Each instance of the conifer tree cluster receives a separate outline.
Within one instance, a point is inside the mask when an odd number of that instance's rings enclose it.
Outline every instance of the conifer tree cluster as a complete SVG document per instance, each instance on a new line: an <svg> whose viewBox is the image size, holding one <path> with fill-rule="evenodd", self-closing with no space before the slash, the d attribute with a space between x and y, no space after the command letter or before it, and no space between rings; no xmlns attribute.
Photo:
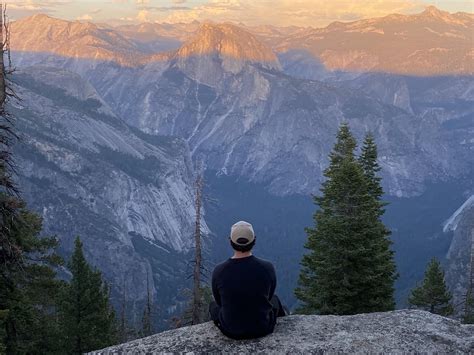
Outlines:
<svg viewBox="0 0 474 355"><path fill-rule="evenodd" d="M301 304L300 311L304 313L333 314L353 314L367 312L385 311L394 309L395 304L393 296L395 281L397 277L396 269L391 249L390 232L381 221L385 204L381 200L383 192L378 174L380 168L377 162L377 149L372 135L368 134L365 139L360 156L355 156L356 142L347 124L342 124L339 130L336 143L330 155L330 164L324 173L326 179L321 188L322 195L313 199L319 208L314 215L315 228L307 228L308 241L305 245L309 252L303 256L299 284L295 293Z"/></svg>
<svg viewBox="0 0 474 355"><path fill-rule="evenodd" d="M80 354L92 350L103 348L116 342L117 333L115 319L115 313L109 302L109 291L107 286L102 279L101 273L97 270L93 270L88 264L83 254L82 243L78 237L75 242L75 249L69 264L69 269L72 274L72 278L69 284L64 286L61 294L59 306L60 314L60 322L61 326L64 331L64 344L63 349L69 353Z"/></svg>
<svg viewBox="0 0 474 355"><path fill-rule="evenodd" d="M58 242L53 238L38 238L41 227L41 219L35 214L28 211L18 199L20 208L8 228L9 232L6 236L12 248L19 251L17 258L5 264L0 264L0 349L7 353L34 353L41 349L47 352L56 352L60 347L58 341L60 329L56 320L56 308L57 294L62 283L55 278L56 274L53 268L61 264L61 259L53 252Z"/></svg>
<svg viewBox="0 0 474 355"><path fill-rule="evenodd" d="M454 310L451 303L452 295L448 290L445 283L444 273L440 264L436 258L433 258L427 266L422 284L414 288L411 293L408 300L409 304L436 314L447 316L452 314Z"/></svg>

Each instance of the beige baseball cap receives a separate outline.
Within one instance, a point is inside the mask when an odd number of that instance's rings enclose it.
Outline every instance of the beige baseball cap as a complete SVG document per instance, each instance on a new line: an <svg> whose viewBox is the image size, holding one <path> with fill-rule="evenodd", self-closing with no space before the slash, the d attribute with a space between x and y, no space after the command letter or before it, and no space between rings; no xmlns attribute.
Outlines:
<svg viewBox="0 0 474 355"><path fill-rule="evenodd" d="M254 230L251 224L244 221L240 221L231 226L231 235L230 237L233 243L244 246L249 244L253 242L255 238Z"/></svg>

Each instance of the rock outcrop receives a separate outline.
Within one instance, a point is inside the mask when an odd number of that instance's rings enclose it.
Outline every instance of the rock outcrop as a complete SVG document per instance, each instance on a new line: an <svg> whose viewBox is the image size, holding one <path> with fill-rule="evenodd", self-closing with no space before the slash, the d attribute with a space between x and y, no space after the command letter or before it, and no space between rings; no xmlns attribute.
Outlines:
<svg viewBox="0 0 474 355"><path fill-rule="evenodd" d="M64 257L70 255L75 237L80 236L84 243L86 259L102 271L111 287L113 300L123 296L122 287L126 287L126 300L132 309L144 302L149 285L154 296L160 288L160 301L164 308L174 304L175 289L166 292L167 284L179 288L185 264L186 256L192 246L189 236L193 231L194 201L192 166L186 141L171 137L149 136L129 127L114 115L110 107L105 104L90 85L75 74L55 68L31 67L16 72L12 78L16 92L22 100L18 102L13 101L8 109L15 118L15 127L21 135L21 143L16 145L14 153L18 170L18 182L28 206L43 216L43 235L57 235L61 242L60 251ZM154 275L147 282L146 274Z"/></svg>
<svg viewBox="0 0 474 355"><path fill-rule="evenodd" d="M450 247L446 256L446 263L445 267L446 273L446 281L453 295L453 303L455 307L456 314L460 316L464 315L465 302L468 289L474 286L474 276L471 270L474 270L474 266L471 259L474 254L474 193L465 202L445 223L443 230L446 235L452 234L452 239Z"/></svg>
<svg viewBox="0 0 474 355"><path fill-rule="evenodd" d="M173 330L91 353L98 355L114 354L185 353L238 353L242 354L271 353L303 354L316 353L426 353L465 354L474 353L474 326L462 324L454 320L432 314L424 311L410 310L401 310L392 312L365 314L350 316L310 316L294 315L280 319L273 334L260 339L239 341L229 339L222 335L212 322Z"/></svg>

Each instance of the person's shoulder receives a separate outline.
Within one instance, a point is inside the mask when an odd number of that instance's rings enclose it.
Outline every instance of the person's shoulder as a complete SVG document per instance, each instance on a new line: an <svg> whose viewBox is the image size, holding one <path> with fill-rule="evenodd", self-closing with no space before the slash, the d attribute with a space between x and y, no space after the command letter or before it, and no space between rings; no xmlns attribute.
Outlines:
<svg viewBox="0 0 474 355"><path fill-rule="evenodd" d="M220 272L227 267L229 263L229 259L226 260L216 265L214 268L213 274L216 274Z"/></svg>
<svg viewBox="0 0 474 355"><path fill-rule="evenodd" d="M268 270L273 271L275 270L273 263L271 261L261 258L255 257L255 261L262 265L263 266Z"/></svg>

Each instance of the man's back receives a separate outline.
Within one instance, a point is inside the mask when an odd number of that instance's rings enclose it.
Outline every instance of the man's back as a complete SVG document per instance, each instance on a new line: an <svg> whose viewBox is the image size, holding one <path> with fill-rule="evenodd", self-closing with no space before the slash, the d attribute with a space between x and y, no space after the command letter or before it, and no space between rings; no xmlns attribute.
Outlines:
<svg viewBox="0 0 474 355"><path fill-rule="evenodd" d="M227 335L234 338L250 338L263 336L272 332L275 324L276 315L270 301L274 293L276 285L276 279L274 267L271 263L253 256L241 258L229 259L216 267L212 276L212 287L215 300L220 307L219 320L221 330Z"/></svg>

